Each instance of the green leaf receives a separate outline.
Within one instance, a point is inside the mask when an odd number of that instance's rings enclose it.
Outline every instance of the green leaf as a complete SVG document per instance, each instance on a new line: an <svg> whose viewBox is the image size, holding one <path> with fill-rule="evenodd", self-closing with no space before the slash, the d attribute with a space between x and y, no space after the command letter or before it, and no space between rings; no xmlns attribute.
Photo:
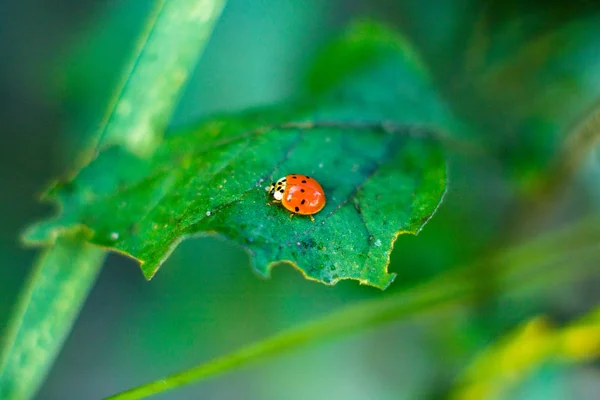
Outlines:
<svg viewBox="0 0 600 400"><path fill-rule="evenodd" d="M46 251L35 268L21 296L20 302L13 315L7 334L2 343L2 362L0 366L0 398L6 400L14 399L18 400L31 398L37 391L68 334L81 307L95 280L104 259L104 251L85 243L86 239L79 233L61 235L53 246Z"/></svg>
<svg viewBox="0 0 600 400"><path fill-rule="evenodd" d="M423 75L422 79L427 80L426 72L418 56L404 37L393 30L375 21L366 20L355 23L345 36L333 41L325 47L316 58L307 75L307 88L311 94L321 94L326 93L346 79L350 79L358 71L370 68L374 62L386 59L391 52L401 52L407 60L407 66L412 66L414 75L419 76Z"/></svg>
<svg viewBox="0 0 600 400"><path fill-rule="evenodd" d="M327 92L297 104L218 119L171 134L150 158L139 158L119 148L106 149L72 181L57 184L47 195L62 204L62 212L56 219L40 224L28 232L27 239L35 243L46 242L62 230L74 226L83 226L91 230L92 243L122 252L140 260L145 277L150 278L180 241L192 235L218 233L244 246L252 257L253 268L261 275L267 276L274 265L283 261L297 266L307 278L332 285L341 279L353 279L383 289L395 278L387 270L391 249L398 235L404 233L416 234L435 212L445 192L446 174L444 155L435 131L414 127L419 122L451 130L453 123L428 80L426 73L404 41L399 47L388 46L388 52L371 60L369 68L362 65L350 72ZM298 216L294 218L280 206L269 206L265 188L271 180L292 173L308 175L318 180L326 190L327 204L314 221ZM364 39L373 43L390 42L391 38L380 30L367 30ZM341 41L349 55L358 41L353 31Z"/></svg>

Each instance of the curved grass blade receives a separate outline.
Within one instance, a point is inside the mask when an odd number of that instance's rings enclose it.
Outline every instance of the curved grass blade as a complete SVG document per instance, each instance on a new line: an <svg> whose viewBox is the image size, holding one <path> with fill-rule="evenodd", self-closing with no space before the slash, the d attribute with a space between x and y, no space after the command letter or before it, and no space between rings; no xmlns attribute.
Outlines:
<svg viewBox="0 0 600 400"><path fill-rule="evenodd" d="M2 374L0 376L0 398L4 400L17 400L28 399L35 395L67 336L86 298L94 283L103 261L105 252L98 248L85 243L86 239L82 234L63 235L42 255L29 280L21 293L21 298L10 322L9 329L3 344Z"/></svg>
<svg viewBox="0 0 600 400"><path fill-rule="evenodd" d="M271 337L187 370L106 398L110 400L129 400L145 398L172 389L207 379L256 361L310 344L372 328L388 322L423 314L441 308L481 299L481 291L473 277L481 271L481 263L468 268L455 270L411 290L380 299L357 304L305 325ZM498 286L509 292L536 284L549 285L589 274L600 254L598 243L600 236L600 217L593 217L524 244L504 251L484 263L490 267L496 267ZM558 267L566 263L570 264L570 269Z"/></svg>
<svg viewBox="0 0 600 400"><path fill-rule="evenodd" d="M99 133L97 147L115 145L123 146L136 155L146 155L152 152L158 143L170 118L182 87L193 68L223 8L225 0L157 0L145 30L141 35L137 49L113 103L109 108ZM33 397L43 381L71 328L93 284L104 259L105 251L84 243L84 229L57 231L56 239L40 259L22 293L19 305L14 312L0 350L0 398L22 400Z"/></svg>

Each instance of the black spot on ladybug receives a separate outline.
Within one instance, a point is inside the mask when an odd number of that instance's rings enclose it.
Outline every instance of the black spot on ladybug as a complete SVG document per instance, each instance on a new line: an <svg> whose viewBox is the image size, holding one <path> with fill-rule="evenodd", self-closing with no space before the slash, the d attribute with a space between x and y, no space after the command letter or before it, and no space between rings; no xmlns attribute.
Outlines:
<svg viewBox="0 0 600 400"><path fill-rule="evenodd" d="M304 198L301 202L301 205L305 204L306 200Z"/></svg>
<svg viewBox="0 0 600 400"><path fill-rule="evenodd" d="M281 193L284 193L284 190L282 189L278 191Z"/></svg>
<svg viewBox="0 0 600 400"><path fill-rule="evenodd" d="M299 211L299 207L296 206L295 209L296 213L297 212Z"/></svg>
<svg viewBox="0 0 600 400"><path fill-rule="evenodd" d="M296 176L292 176L293 179L297 179L297 177Z"/></svg>
<svg viewBox="0 0 600 400"><path fill-rule="evenodd" d="M302 180L302 183L306 183L306 180Z"/></svg>
<svg viewBox="0 0 600 400"><path fill-rule="evenodd" d="M303 189L301 189L301 192L304 193L306 191Z"/></svg>
<svg viewBox="0 0 600 400"><path fill-rule="evenodd" d="M312 179L308 176L304 176L308 179Z"/></svg>
<svg viewBox="0 0 600 400"><path fill-rule="evenodd" d="M286 181L285 177L282 181L282 182L286 182Z"/></svg>

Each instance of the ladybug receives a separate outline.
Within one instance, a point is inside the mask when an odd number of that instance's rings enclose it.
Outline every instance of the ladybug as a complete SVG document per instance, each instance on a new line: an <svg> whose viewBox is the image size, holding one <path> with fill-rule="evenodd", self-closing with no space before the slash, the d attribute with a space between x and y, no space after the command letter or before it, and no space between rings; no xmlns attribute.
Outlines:
<svg viewBox="0 0 600 400"><path fill-rule="evenodd" d="M265 188L273 198L273 203L280 203L293 214L289 216L296 214L303 215L309 215L314 222L312 215L317 213L325 206L326 202L324 191L320 184L313 178L305 175L295 174L290 174L278 180Z"/></svg>

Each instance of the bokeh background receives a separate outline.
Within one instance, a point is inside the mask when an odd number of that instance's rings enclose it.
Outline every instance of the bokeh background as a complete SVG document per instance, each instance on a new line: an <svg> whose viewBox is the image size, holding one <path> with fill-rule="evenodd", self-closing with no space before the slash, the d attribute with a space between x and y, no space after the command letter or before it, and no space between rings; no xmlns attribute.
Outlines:
<svg viewBox="0 0 600 400"><path fill-rule="evenodd" d="M511 209L555 148L560 133L600 100L600 6L594 1L548 2L496 2L469 0L427 2L379 0L334 0L258 1L230 0L177 110L172 125L187 124L216 112L239 110L289 100L302 90L304 75L320 48L358 17L382 21L407 35L422 55L442 93L463 120L475 120L484 140L496 145L503 165L454 160L447 202L419 237L400 237L389 266L399 277L386 293L345 281L332 288L303 280L299 273L288 267L275 268L272 279L262 280L251 272L246 253L232 244L214 237L183 242L152 281L147 283L133 261L111 254L63 350L39 394L40 399L96 399L202 362L362 299L377 298L402 290L475 257L501 238ZM78 151L91 139L149 8L149 1L36 0L0 1L0 181L4 185L0 199L0 330L4 325L36 253L20 246L19 234L27 224L53 213L52 206L37 203L35 198L52 178L66 174L76 163ZM541 313L559 323L575 318L600 303L600 277L520 294L474 309L453 309L413 319L274 358L200 384L156 397L168 399L443 399L451 390L455 379L478 351L522 322ZM595 362L575 366L546 365L524 378L512 392L512 398L543 399L597 399L600 392L600 366ZM518 230L522 238L600 208L600 151L591 152L576 176L554 199L550 214L536 223ZM502 68L513 55L521 58L512 68ZM533 47L516 45L531 39Z"/></svg>

